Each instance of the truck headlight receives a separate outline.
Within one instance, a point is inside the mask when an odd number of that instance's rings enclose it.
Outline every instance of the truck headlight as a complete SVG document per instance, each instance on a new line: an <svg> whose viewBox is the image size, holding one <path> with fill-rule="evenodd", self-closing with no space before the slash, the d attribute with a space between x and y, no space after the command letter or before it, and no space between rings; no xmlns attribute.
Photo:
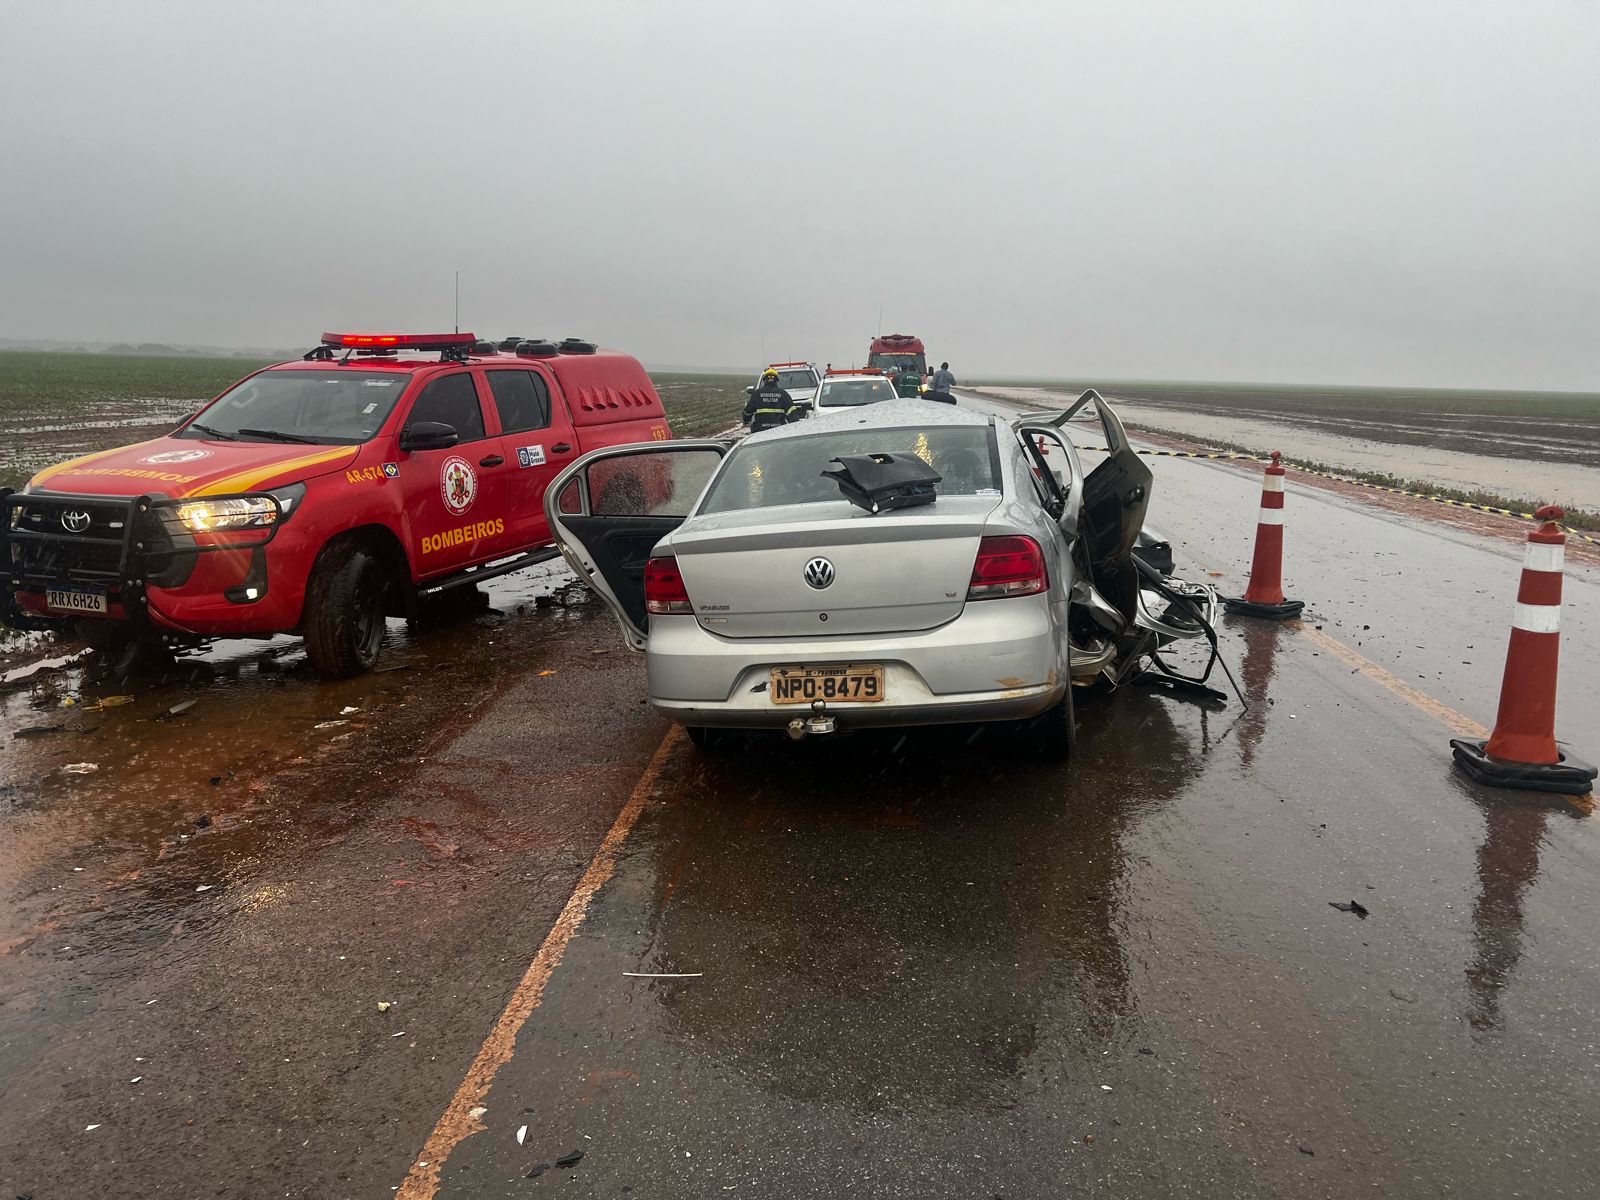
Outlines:
<svg viewBox="0 0 1600 1200"><path fill-rule="evenodd" d="M287 520L305 493L305 484L299 483L262 494L211 500L199 499L179 505L176 510L177 519L189 530L197 533L267 528Z"/></svg>

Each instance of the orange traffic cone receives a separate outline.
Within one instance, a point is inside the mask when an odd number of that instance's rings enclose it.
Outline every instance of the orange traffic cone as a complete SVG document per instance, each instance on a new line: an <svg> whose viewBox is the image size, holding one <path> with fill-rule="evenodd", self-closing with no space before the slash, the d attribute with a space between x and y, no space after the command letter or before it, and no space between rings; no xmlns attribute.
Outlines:
<svg viewBox="0 0 1600 1200"><path fill-rule="evenodd" d="M1513 619L1496 724L1487 741L1451 740L1455 762L1472 778L1498 786L1581 795L1590 791L1598 769L1560 750L1554 736L1560 612L1565 535L1556 523L1565 515L1561 507L1545 506L1535 512L1544 523L1530 532Z"/></svg>
<svg viewBox="0 0 1600 1200"><path fill-rule="evenodd" d="M1247 590L1242 598L1223 598L1228 612L1283 620L1298 616L1304 607L1303 601L1285 599L1282 584L1283 516L1285 470L1280 464L1280 451L1273 450L1263 476L1263 487L1252 566Z"/></svg>

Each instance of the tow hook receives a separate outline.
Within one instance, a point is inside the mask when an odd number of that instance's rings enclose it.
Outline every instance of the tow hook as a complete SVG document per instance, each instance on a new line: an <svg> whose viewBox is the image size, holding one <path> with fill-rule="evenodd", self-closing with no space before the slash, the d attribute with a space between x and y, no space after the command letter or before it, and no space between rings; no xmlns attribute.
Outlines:
<svg viewBox="0 0 1600 1200"><path fill-rule="evenodd" d="M813 714L808 718L795 718L788 723L787 732L793 740L799 741L810 735L823 735L835 732L837 725L836 719L825 712L825 701L815 699L812 703Z"/></svg>

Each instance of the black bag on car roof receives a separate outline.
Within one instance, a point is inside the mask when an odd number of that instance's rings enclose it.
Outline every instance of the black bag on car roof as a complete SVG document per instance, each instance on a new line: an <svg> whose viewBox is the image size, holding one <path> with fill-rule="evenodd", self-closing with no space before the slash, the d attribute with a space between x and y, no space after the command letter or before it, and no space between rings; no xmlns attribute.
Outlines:
<svg viewBox="0 0 1600 1200"><path fill-rule="evenodd" d="M932 503L936 498L936 486L943 477L916 454L902 452L845 455L832 459L821 474L834 480L846 498L871 513Z"/></svg>

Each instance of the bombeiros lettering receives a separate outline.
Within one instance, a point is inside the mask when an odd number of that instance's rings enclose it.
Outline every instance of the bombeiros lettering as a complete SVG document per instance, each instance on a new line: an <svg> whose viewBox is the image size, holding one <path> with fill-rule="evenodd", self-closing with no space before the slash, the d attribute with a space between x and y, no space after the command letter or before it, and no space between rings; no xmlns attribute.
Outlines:
<svg viewBox="0 0 1600 1200"><path fill-rule="evenodd" d="M503 518L494 518L459 526L439 533L423 536L420 544L422 554L429 554L485 538L502 535L505 529Z"/></svg>

